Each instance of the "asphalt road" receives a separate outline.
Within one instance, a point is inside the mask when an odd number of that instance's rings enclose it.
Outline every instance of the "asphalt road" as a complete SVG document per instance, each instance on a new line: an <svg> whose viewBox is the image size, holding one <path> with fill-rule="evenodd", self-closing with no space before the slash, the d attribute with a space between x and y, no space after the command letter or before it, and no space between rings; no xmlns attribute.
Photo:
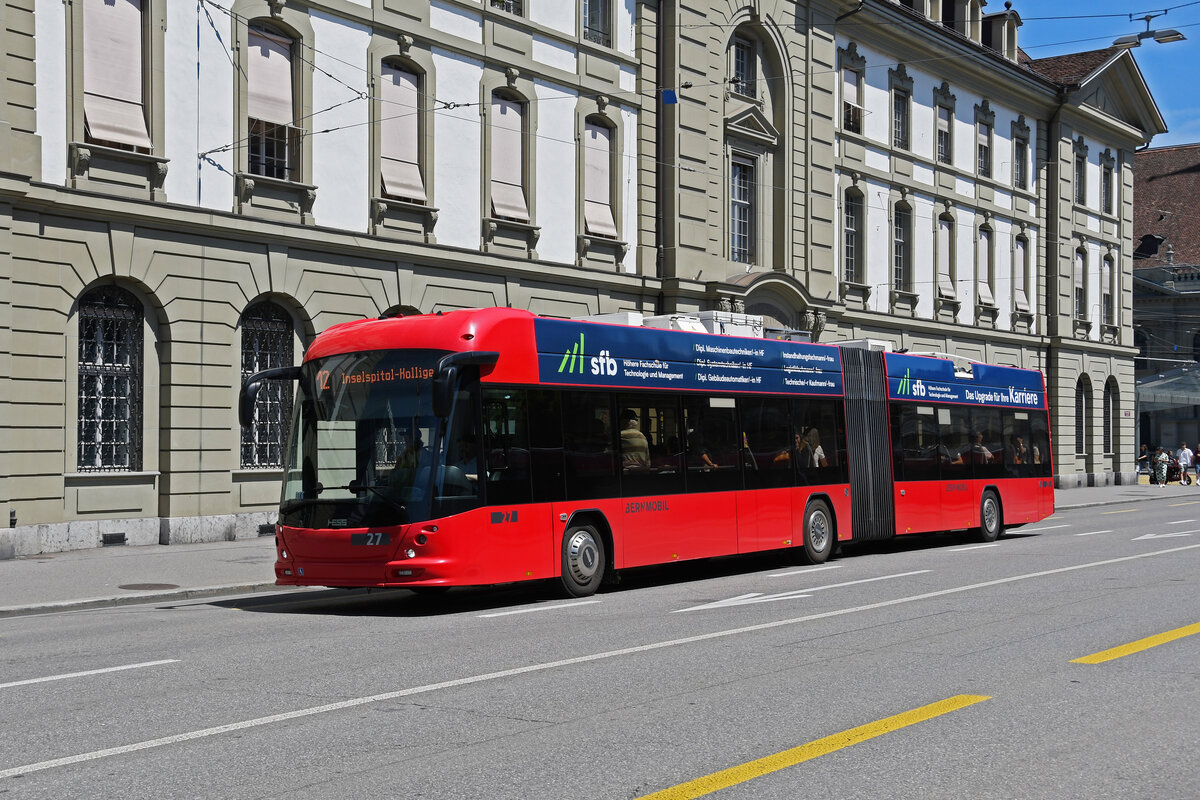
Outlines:
<svg viewBox="0 0 1200 800"><path fill-rule="evenodd" d="M629 572L617 587L586 600L560 600L545 586L452 591L444 595L318 591L0 618L0 795L24 798L640 798L1193 798L1200 778L1200 500L1179 502L1076 509L1017 531L994 545L969 544L952 536L916 538L850 550L821 568L787 564L778 553Z"/></svg>

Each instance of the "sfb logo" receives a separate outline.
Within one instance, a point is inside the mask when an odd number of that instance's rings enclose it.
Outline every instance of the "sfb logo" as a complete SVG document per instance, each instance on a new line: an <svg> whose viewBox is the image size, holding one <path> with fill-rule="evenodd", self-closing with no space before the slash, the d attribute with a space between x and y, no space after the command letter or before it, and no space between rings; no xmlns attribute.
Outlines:
<svg viewBox="0 0 1200 800"><path fill-rule="evenodd" d="M601 350L598 356L594 357L590 360L591 372L594 375L600 375L615 376L617 373L617 361L611 357L608 350Z"/></svg>

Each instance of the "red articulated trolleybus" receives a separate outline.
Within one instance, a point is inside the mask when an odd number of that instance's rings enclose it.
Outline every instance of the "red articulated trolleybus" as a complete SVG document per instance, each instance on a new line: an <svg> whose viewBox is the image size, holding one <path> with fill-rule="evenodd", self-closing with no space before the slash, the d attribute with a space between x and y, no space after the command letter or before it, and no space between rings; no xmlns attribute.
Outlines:
<svg viewBox="0 0 1200 800"><path fill-rule="evenodd" d="M276 583L341 587L444 587L556 578L570 596L586 596L622 568L787 548L811 562L822 563L838 543L882 539L906 533L970 529L982 540L994 540L1008 527L1043 519L1054 511L1046 392L1040 372L875 350L539 317L521 310L495 308L357 321L330 328L313 341L300 367L269 370L247 378L239 406L243 425L252 420L257 392L265 380L299 380L276 536Z"/></svg>

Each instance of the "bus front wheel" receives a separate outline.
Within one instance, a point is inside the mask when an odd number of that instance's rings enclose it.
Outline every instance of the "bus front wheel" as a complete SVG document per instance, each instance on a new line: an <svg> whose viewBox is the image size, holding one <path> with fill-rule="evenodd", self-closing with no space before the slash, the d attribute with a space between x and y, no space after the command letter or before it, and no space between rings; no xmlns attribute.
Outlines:
<svg viewBox="0 0 1200 800"><path fill-rule="evenodd" d="M580 525L569 528L563 536L561 581L565 592L571 597L585 597L594 594L603 580L606 562L606 557L603 539L592 525Z"/></svg>
<svg viewBox="0 0 1200 800"><path fill-rule="evenodd" d="M806 510L804 519L803 536L803 556L810 564L822 564L828 559L833 549L835 536L833 519L828 506L822 501L818 500L811 503Z"/></svg>
<svg viewBox="0 0 1200 800"><path fill-rule="evenodd" d="M999 500L994 491L988 490L982 495L980 511L980 526L973 531L974 539L981 542L994 542L1003 535L1004 527Z"/></svg>

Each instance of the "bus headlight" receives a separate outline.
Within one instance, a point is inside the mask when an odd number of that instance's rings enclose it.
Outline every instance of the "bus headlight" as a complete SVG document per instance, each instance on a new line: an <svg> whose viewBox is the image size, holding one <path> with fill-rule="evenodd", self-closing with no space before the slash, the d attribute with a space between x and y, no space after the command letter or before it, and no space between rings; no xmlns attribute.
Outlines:
<svg viewBox="0 0 1200 800"><path fill-rule="evenodd" d="M417 554L415 550L410 548L405 551L406 558L415 558Z"/></svg>

